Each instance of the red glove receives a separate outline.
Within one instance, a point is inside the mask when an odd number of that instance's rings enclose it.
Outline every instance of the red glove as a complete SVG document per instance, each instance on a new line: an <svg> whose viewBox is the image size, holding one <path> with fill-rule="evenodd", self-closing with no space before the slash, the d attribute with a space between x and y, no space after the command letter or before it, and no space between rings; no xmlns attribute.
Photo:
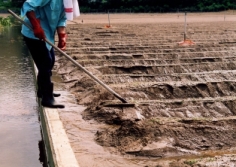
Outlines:
<svg viewBox="0 0 236 167"><path fill-rule="evenodd" d="M65 50L66 48L66 40L67 36L66 33L58 33L59 43L58 41L58 46L61 50Z"/></svg>
<svg viewBox="0 0 236 167"><path fill-rule="evenodd" d="M40 20L36 18L35 13L34 11L29 11L31 12L27 12L26 16L27 16L30 22L31 22L35 37L39 38L41 40L45 40L46 37L44 31L40 25Z"/></svg>

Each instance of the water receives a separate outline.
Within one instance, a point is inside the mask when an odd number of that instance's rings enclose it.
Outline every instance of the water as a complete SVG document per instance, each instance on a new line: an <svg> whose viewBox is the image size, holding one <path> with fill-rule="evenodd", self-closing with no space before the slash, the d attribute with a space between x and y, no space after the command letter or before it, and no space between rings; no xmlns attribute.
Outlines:
<svg viewBox="0 0 236 167"><path fill-rule="evenodd" d="M38 115L38 104L36 100L33 68L30 56L20 34L20 27L14 27L10 28L0 28L0 140L1 138L0 147L1 152L0 155L0 159L1 167L43 167L39 159L40 155L39 146L39 142L41 141L40 126Z"/></svg>

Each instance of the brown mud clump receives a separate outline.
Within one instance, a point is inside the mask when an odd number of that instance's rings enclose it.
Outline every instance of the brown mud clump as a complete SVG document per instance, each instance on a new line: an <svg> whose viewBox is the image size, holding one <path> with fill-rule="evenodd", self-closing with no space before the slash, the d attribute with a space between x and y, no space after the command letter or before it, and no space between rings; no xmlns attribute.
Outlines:
<svg viewBox="0 0 236 167"><path fill-rule="evenodd" d="M86 106L86 110L82 114L84 120L89 121L93 120L98 124L107 125L97 131L94 138L99 145L113 150L112 154L135 157L146 161L148 166L170 166L174 167L195 166L231 166L235 163L236 133L236 84L235 80L236 74L236 50L235 43L236 39L235 32L236 22L226 22L216 21L200 22L201 16L192 17L188 26L188 38L194 41L194 45L182 46L177 44L182 37L182 22L166 22L153 23L149 22L133 23L112 23L112 28L104 28L104 24L75 24L67 26L69 39L66 52L70 55L79 63L130 103L135 103L135 107L104 107L105 103L121 103L119 100L59 54L55 69L62 79L64 87L75 95L78 104ZM163 16L163 20L168 18Z"/></svg>

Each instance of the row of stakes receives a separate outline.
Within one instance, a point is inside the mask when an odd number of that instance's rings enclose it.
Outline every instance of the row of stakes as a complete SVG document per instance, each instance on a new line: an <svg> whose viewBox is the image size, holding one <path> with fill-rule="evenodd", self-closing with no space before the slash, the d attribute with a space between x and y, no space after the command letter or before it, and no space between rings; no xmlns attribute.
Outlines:
<svg viewBox="0 0 236 167"><path fill-rule="evenodd" d="M186 34L187 24L187 20L186 22L187 18L187 14L185 11L185 16L184 31L184 40L180 42L178 42L178 45L183 46L190 46L195 44L192 40L188 39L187 38ZM107 28L111 28L112 27L110 23L110 15L108 10L108 22L109 24L104 27ZM224 17L224 22L225 20L225 15Z"/></svg>
<svg viewBox="0 0 236 167"><path fill-rule="evenodd" d="M196 44L191 40L186 38L186 30L187 26L186 22L187 18L186 20L187 16L187 14L185 11L185 17L184 32L184 40L180 42L178 42L178 45L183 46L188 46ZM105 28L112 28L111 24L110 23L110 15L108 10L108 25L105 26Z"/></svg>

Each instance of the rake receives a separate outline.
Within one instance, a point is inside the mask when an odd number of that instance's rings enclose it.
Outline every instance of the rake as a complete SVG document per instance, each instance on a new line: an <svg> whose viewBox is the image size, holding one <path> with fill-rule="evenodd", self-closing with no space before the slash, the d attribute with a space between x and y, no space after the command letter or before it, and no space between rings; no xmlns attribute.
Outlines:
<svg viewBox="0 0 236 167"><path fill-rule="evenodd" d="M69 60L83 71L95 81L105 88L108 91L112 94L123 103L111 104L106 104L106 106L129 107L133 107L136 105L133 103L128 103L128 101L122 97L108 86L91 73L87 70L81 65L64 52L59 48L52 43L47 39L45 39L45 43L46 42L63 55ZM18 20L23 24L29 28L29 29L33 31L32 27L28 24L24 22L21 18L12 11L9 8L8 11L11 14Z"/></svg>

